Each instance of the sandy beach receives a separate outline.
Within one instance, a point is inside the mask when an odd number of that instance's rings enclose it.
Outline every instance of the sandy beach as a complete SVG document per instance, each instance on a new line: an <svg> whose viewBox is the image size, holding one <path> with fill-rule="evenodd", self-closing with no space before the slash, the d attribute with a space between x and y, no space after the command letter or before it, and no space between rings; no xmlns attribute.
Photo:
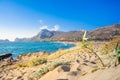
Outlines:
<svg viewBox="0 0 120 80"><path fill-rule="evenodd" d="M0 63L0 79L3 80L119 80L120 78L118 74L120 73L119 68L120 70L120 66L115 67L112 65L110 65L110 61L109 56L100 54L100 52L99 52L103 46L103 44L106 42L92 42L94 50L97 52L103 61L105 65L105 67L102 66L99 61L93 54L86 49L82 49L81 45L83 44L77 42L75 47L69 49L63 50L64 49L58 50L58 51L51 54L39 52L35 53L29 53L25 55L19 56L10 66L5 60L1 62ZM37 61L39 60L39 64ZM41 60L42 62L41 64L40 62ZM40 72L43 71L43 73ZM46 61L47 59L47 63ZM89 57L90 56L92 57Z"/></svg>
<svg viewBox="0 0 120 80"><path fill-rule="evenodd" d="M86 50L80 49L81 43L76 43L76 46L72 48L65 50L60 50L56 52L51 54L39 52L37 53L29 53L25 55L23 55L19 57L10 65L4 60L5 61L0 62L0 79L3 80L39 80L95 80L97 77L97 80L119 80L120 78L117 74L119 74L120 73L119 68L120 70L120 66L114 67L109 68L109 57L105 55L100 55L99 53L100 56L103 60L106 67L102 67L102 66L98 60L97 60L93 54L90 54L90 52ZM34 77L35 74L40 71L40 69L45 67L47 66L51 66L51 64L58 62L56 61L60 62L61 61L62 63L65 61L70 61L70 63L63 64L60 63L58 66L52 66L52 70L51 68L43 74L39 75L36 77ZM39 58L44 58L48 61L47 62L37 65L32 65L34 64L30 62L34 60ZM100 50L104 43L102 42L95 42L92 44L96 45L93 47L96 47L96 51L100 51ZM90 60L89 58L89 53L91 56ZM106 76L104 75L105 73L106 75ZM115 73L112 73L113 72Z"/></svg>

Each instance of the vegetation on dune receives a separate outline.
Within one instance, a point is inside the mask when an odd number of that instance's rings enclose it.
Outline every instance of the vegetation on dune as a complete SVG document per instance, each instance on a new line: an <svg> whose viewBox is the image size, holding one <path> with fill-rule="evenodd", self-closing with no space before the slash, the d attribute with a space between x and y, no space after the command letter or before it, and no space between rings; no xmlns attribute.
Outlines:
<svg viewBox="0 0 120 80"><path fill-rule="evenodd" d="M113 37L110 42L107 43L102 47L101 52L103 54L107 54L113 52L115 50L116 44L117 42L120 46L120 36L115 36L117 37Z"/></svg>
<svg viewBox="0 0 120 80"><path fill-rule="evenodd" d="M40 77L48 72L53 70L57 67L61 65L69 64L71 61L62 61L56 60L58 61L54 61L47 65L41 68L40 69L39 71L35 72L35 75L34 73L33 78L40 78Z"/></svg>
<svg viewBox="0 0 120 80"><path fill-rule="evenodd" d="M116 59L117 57L118 64L120 64L120 45L117 43L115 50L116 54Z"/></svg>
<svg viewBox="0 0 120 80"><path fill-rule="evenodd" d="M34 66L36 66L47 62L48 61L44 58L40 59L42 58L37 58L35 60L34 58L31 62L31 65Z"/></svg>
<svg viewBox="0 0 120 80"><path fill-rule="evenodd" d="M46 63L47 61L47 59L43 58L35 58L27 62L17 64L18 67L30 67L35 66Z"/></svg>
<svg viewBox="0 0 120 80"><path fill-rule="evenodd" d="M119 61L120 57L120 37L118 36L115 37L113 37L112 40L104 45L101 50L102 54L108 55L109 59L110 59L110 63L116 64L114 65L116 66L118 62L119 64L120 59ZM110 66L113 64L109 64Z"/></svg>
<svg viewBox="0 0 120 80"><path fill-rule="evenodd" d="M86 38L86 30L85 32L82 39L82 43L84 48L86 48L92 52L100 61L103 67L105 66L102 60L99 56L93 49L94 48L89 47L89 45L87 41L88 38Z"/></svg>

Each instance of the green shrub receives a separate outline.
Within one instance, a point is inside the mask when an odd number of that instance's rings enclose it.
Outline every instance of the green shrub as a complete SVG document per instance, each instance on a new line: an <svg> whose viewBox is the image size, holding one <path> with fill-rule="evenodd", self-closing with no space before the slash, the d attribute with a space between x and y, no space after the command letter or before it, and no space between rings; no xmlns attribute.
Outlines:
<svg viewBox="0 0 120 80"><path fill-rule="evenodd" d="M99 56L93 49L93 48L90 47L87 41L88 38L86 38L86 30L85 32L82 39L82 44L84 48L86 48L92 52L99 60L102 65L103 67L104 65L104 64L102 60Z"/></svg>
<svg viewBox="0 0 120 80"><path fill-rule="evenodd" d="M23 63L21 63L16 65L19 67L28 67L27 64Z"/></svg>
<svg viewBox="0 0 120 80"><path fill-rule="evenodd" d="M31 66L36 66L47 62L48 61L44 58L40 59L42 58L35 58L37 59L33 59L31 62Z"/></svg>
<svg viewBox="0 0 120 80"><path fill-rule="evenodd" d="M39 78L46 73L54 69L60 65L68 64L72 61L55 61L49 64L44 67L40 68L40 70L36 72L35 73L33 76L35 78Z"/></svg>
<svg viewBox="0 0 120 80"><path fill-rule="evenodd" d="M120 64L120 47L118 43L117 44L115 49L116 55L116 59L117 57L118 64Z"/></svg>
<svg viewBox="0 0 120 80"><path fill-rule="evenodd" d="M47 59L43 58L35 58L30 61L22 63L17 64L18 67L30 67L35 66L46 63L47 61Z"/></svg>

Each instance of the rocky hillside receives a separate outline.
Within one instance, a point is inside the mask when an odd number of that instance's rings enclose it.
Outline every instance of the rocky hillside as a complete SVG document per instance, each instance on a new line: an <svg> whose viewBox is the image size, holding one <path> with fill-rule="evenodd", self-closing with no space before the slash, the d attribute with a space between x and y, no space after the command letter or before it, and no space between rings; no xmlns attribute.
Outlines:
<svg viewBox="0 0 120 80"><path fill-rule="evenodd" d="M78 41L82 39L82 34L83 36L84 31L80 30L82 31L71 31L67 32L59 31L50 31L46 29L44 29L41 31L36 35L31 38L25 38L21 39L17 38L15 40L16 42L23 41ZM108 26L107 26L93 30L94 31L87 31L87 34L89 38L89 40L108 40L115 36L120 36L120 24L114 24L116 25Z"/></svg>
<svg viewBox="0 0 120 80"><path fill-rule="evenodd" d="M2 42L9 42L9 40L7 39L3 40L0 40L0 44Z"/></svg>
<svg viewBox="0 0 120 80"><path fill-rule="evenodd" d="M90 32L89 34L91 38L91 39L100 40L108 40L114 36L120 36L120 24L115 24L115 25L103 27L104 28L99 28Z"/></svg>

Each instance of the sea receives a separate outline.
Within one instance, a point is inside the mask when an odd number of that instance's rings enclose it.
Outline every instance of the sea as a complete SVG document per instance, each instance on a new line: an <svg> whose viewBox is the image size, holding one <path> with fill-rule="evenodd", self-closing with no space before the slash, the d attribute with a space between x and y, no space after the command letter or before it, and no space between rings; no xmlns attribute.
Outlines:
<svg viewBox="0 0 120 80"><path fill-rule="evenodd" d="M33 52L46 52L50 53L55 52L60 49L67 49L75 46L75 44L71 44L59 42L2 42L4 43L0 43L0 54L10 53L14 54L12 56L15 58L18 56L22 54L25 54Z"/></svg>

